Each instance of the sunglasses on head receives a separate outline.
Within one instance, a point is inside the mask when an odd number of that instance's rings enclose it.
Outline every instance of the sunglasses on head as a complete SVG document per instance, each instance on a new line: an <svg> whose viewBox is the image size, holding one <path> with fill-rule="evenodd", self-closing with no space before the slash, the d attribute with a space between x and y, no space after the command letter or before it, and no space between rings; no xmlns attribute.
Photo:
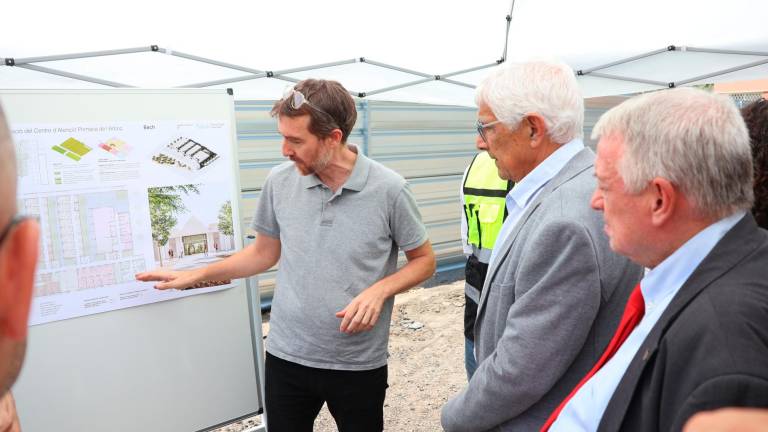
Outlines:
<svg viewBox="0 0 768 432"><path fill-rule="evenodd" d="M291 86L284 91L282 100L287 101L290 107L295 110L300 108L301 106L305 104L314 109L333 118L330 114L310 102L305 95L298 90Z"/></svg>

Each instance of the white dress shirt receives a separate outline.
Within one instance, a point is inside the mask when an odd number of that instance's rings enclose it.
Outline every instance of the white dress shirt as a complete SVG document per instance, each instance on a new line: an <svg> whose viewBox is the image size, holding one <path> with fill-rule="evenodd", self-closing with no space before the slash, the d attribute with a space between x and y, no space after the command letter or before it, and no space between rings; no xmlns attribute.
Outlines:
<svg viewBox="0 0 768 432"><path fill-rule="evenodd" d="M496 241L497 247L502 245L528 207L544 186L578 153L585 147L581 139L575 139L563 145L550 155L522 179L515 186L506 196L506 204L508 215L500 231ZM490 262L492 267L497 256L497 252L501 247L493 248Z"/></svg>

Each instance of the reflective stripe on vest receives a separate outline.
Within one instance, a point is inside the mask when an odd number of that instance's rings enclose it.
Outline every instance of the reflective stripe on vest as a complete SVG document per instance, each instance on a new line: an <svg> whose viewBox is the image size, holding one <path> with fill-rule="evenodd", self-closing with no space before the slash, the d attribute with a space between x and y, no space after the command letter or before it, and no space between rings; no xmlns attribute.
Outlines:
<svg viewBox="0 0 768 432"><path fill-rule="evenodd" d="M463 187L464 199L464 210L467 220L467 235L468 243L479 249L489 249L493 248L506 215L505 198L513 183L502 179L498 175L498 170L494 161L486 152L480 152L473 160L468 170Z"/></svg>

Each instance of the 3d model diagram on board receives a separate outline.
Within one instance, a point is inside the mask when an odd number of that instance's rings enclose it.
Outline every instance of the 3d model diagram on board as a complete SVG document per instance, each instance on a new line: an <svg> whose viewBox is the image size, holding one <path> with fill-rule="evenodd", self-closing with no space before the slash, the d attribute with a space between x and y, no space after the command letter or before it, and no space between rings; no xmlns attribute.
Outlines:
<svg viewBox="0 0 768 432"><path fill-rule="evenodd" d="M123 158L127 158L129 154L132 149L132 147L124 141L120 139L114 137L109 139L104 142L99 144L99 147L117 157Z"/></svg>
<svg viewBox="0 0 768 432"><path fill-rule="evenodd" d="M153 161L159 164L173 166L192 171L199 171L208 166L218 159L218 155L207 147L192 139L183 137L179 137L168 144L152 157Z"/></svg>
<svg viewBox="0 0 768 432"><path fill-rule="evenodd" d="M74 138L71 137L59 144L52 146L51 149L75 161L80 161L81 158L91 151L91 147L88 146Z"/></svg>

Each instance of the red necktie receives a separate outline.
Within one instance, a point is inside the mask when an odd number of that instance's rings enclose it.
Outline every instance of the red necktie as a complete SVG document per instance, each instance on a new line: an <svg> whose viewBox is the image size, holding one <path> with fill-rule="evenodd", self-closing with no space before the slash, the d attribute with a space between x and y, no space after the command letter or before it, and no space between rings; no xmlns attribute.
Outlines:
<svg viewBox="0 0 768 432"><path fill-rule="evenodd" d="M560 404L550 416L539 432L547 432L567 403L578 391L604 364L608 362L642 319L645 311L645 306L639 282L631 294L616 332L610 342L604 353L595 365L564 400Z"/></svg>

